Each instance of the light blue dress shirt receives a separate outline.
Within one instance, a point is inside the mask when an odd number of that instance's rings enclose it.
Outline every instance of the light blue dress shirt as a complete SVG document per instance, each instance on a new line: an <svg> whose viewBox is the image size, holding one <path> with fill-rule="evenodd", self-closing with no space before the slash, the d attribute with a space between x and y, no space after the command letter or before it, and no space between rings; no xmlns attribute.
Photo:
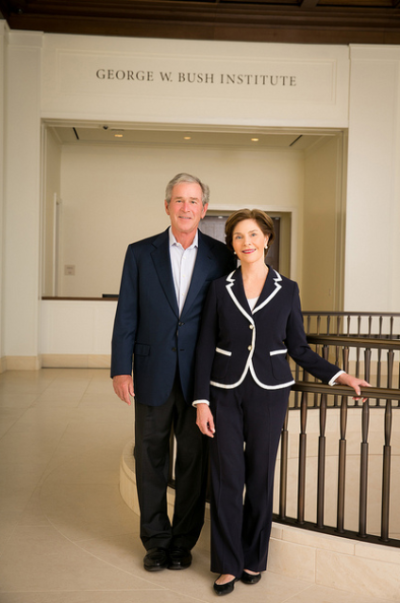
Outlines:
<svg viewBox="0 0 400 603"><path fill-rule="evenodd" d="M180 315L183 309L190 285L197 256L198 246L198 232L197 230L192 244L186 249L177 241L170 226L169 231L169 246L172 271L174 286Z"/></svg>

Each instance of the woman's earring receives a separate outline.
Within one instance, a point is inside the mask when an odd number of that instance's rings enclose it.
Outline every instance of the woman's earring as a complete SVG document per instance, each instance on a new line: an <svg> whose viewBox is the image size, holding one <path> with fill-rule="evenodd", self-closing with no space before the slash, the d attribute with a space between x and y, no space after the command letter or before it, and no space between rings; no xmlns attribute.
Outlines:
<svg viewBox="0 0 400 603"><path fill-rule="evenodd" d="M236 253L237 252L233 251L233 254L236 255Z"/></svg>
<svg viewBox="0 0 400 603"><path fill-rule="evenodd" d="M267 251L268 247L268 245L266 242L265 244L265 248Z"/></svg>

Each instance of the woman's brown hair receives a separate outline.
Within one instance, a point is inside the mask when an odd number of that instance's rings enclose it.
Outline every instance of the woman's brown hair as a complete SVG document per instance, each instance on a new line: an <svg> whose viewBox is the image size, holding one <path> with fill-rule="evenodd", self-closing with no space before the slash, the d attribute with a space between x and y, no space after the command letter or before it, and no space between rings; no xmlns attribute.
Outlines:
<svg viewBox="0 0 400 603"><path fill-rule="evenodd" d="M275 237L274 230L274 225L272 219L263 211L256 209L251 210L247 209L240 209L229 216L225 225L225 239L227 247L233 252L232 238L233 240L233 231L238 223L244 220L251 219L256 221L259 227L264 234L264 235L268 236L268 247L273 243ZM268 252L265 249L265 254Z"/></svg>

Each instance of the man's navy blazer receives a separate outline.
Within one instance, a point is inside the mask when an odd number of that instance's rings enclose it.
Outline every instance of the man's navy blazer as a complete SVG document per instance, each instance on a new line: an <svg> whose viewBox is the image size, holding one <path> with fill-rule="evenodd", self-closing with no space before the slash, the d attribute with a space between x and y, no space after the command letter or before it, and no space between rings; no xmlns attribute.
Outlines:
<svg viewBox="0 0 400 603"><path fill-rule="evenodd" d="M270 267L265 285L252 312L246 298L240 269L212 283L206 300L196 354L195 389L195 400L210 400L210 385L225 389L232 389L239 386L249 373L260 387L267 390L274 390L292 386L294 382L287 358L287 353L301 366L323 382L330 382L341 369L322 358L309 347L304 330L297 282L285 278Z"/></svg>
<svg viewBox="0 0 400 603"><path fill-rule="evenodd" d="M194 357L203 305L210 283L233 270L236 262L224 244L198 231L198 250L190 287L180 317L173 280L169 249L169 236L168 229L163 233L129 245L125 259L112 340L111 376L132 374L132 357L133 359L134 387L137 402L151 406L160 406L166 402L171 392L178 367L183 394L187 403L192 404L193 398Z"/></svg>

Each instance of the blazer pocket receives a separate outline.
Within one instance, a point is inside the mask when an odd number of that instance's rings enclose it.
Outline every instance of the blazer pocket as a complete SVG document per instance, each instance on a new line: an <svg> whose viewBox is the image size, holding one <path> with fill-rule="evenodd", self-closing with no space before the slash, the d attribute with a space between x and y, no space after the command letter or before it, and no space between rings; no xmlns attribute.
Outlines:
<svg viewBox="0 0 400 603"><path fill-rule="evenodd" d="M149 355L150 351L150 345L146 344L144 344L136 343L134 346L134 355L146 356Z"/></svg>
<svg viewBox="0 0 400 603"><path fill-rule="evenodd" d="M287 350L286 348L282 349L279 349L271 351L270 352L270 356L274 356L279 355L281 354L286 355L288 351Z"/></svg>
<svg viewBox="0 0 400 603"><path fill-rule="evenodd" d="M226 383L228 378L228 375L232 369L232 352L219 347L216 347L212 368L211 375L211 381Z"/></svg>
<svg viewBox="0 0 400 603"><path fill-rule="evenodd" d="M290 381L292 378L291 370L290 369L289 364L286 358L287 350L285 349L278 350L274 350L270 352L270 357L272 372L275 378L279 382L283 382Z"/></svg>
<svg viewBox="0 0 400 603"><path fill-rule="evenodd" d="M232 356L232 352L227 350L225 350L221 348L217 347L216 350L217 353L227 356Z"/></svg>

